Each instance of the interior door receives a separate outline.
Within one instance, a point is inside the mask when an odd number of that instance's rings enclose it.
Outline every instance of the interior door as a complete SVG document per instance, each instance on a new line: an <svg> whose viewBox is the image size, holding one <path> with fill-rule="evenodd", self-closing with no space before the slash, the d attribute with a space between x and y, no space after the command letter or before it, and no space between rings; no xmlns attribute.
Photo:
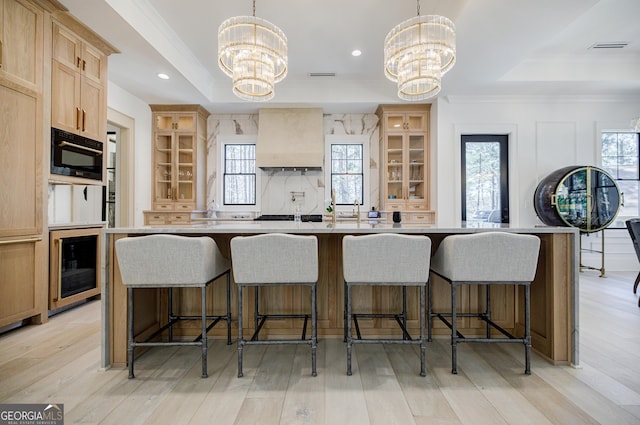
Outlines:
<svg viewBox="0 0 640 425"><path fill-rule="evenodd" d="M508 135L462 135L461 139L462 199L462 222L468 222L509 223L508 156Z"/></svg>

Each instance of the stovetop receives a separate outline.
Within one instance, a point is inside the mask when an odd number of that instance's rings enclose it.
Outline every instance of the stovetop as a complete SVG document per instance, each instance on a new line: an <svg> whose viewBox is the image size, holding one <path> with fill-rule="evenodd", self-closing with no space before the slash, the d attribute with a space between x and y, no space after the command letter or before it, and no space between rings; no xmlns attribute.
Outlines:
<svg viewBox="0 0 640 425"><path fill-rule="evenodd" d="M253 219L259 221L294 221L294 215L271 215L265 214ZM318 214L309 214L307 215L301 215L301 222L322 222L322 215Z"/></svg>

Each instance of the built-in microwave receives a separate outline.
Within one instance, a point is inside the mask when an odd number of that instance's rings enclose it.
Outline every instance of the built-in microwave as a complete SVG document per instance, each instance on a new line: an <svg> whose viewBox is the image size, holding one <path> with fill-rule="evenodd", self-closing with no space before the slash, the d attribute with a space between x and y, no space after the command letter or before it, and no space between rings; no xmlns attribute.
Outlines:
<svg viewBox="0 0 640 425"><path fill-rule="evenodd" d="M102 180L103 160L103 143L95 140L64 131L56 128L52 128L51 133L51 174L84 178L98 180Z"/></svg>

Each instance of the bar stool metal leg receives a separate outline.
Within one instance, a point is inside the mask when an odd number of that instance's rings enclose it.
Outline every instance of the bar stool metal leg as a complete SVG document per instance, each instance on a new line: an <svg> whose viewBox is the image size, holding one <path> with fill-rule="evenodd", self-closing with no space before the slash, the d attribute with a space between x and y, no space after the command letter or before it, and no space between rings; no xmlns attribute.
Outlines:
<svg viewBox="0 0 640 425"><path fill-rule="evenodd" d="M231 328L232 318L231 314L230 283L230 271L226 275L226 298L227 318L226 316L227 324L227 345L232 345L231 334Z"/></svg>
<svg viewBox="0 0 640 425"><path fill-rule="evenodd" d="M312 332L311 338L312 354L312 376L317 376L316 363L317 336L317 308L316 301L317 295L316 290L316 286L312 284L311 289L311 298Z"/></svg>
<svg viewBox="0 0 640 425"><path fill-rule="evenodd" d="M128 323L128 345L127 349L129 369L129 373L128 378L131 379L135 378L134 373L134 316L133 312L134 296L134 291L132 287L127 287L128 295L127 307Z"/></svg>
<svg viewBox="0 0 640 425"><path fill-rule="evenodd" d="M207 336L206 308L206 286L201 287L201 299L202 331L202 336L201 340L202 348L202 378L208 378L207 367L207 351L208 347Z"/></svg>
<svg viewBox="0 0 640 425"><path fill-rule="evenodd" d="M420 286L420 320L419 318L420 326L420 338L421 342L420 346L421 352L421 370L420 375L424 377L426 374L426 368L425 364L426 356L425 328L425 307L426 302L425 297L426 289L424 286Z"/></svg>
<svg viewBox="0 0 640 425"><path fill-rule="evenodd" d="M351 299L351 286L347 284L346 299L347 297L347 313L346 317L347 323L347 375L350 376L352 375L351 360L352 362L352 337L351 320L352 316Z"/></svg>
<svg viewBox="0 0 640 425"><path fill-rule="evenodd" d="M343 342L347 343L347 306L348 302L347 297L347 284L345 280L344 285L343 294L344 302L343 315L344 333Z"/></svg>
<svg viewBox="0 0 640 425"><path fill-rule="evenodd" d="M258 340L259 338L259 330L261 326L260 327L259 320L260 316L259 315L259 287L255 285L254 299L255 297L254 308L254 334L251 339L252 341L254 340Z"/></svg>
<svg viewBox="0 0 640 425"><path fill-rule="evenodd" d="M457 329L457 285L453 282L451 286L452 318L451 327L451 334L452 362L452 373L457 375L457 344L458 340Z"/></svg>
<svg viewBox="0 0 640 425"><path fill-rule="evenodd" d="M428 299L427 322L428 332L427 341L432 343L432 328L433 322L432 313L433 315L432 308L432 278L427 283L427 289L428 293L427 295Z"/></svg>
<svg viewBox="0 0 640 425"><path fill-rule="evenodd" d="M243 286L239 285L238 290L238 378L243 377L243 361L242 363L244 341L243 336Z"/></svg>
<svg viewBox="0 0 640 425"><path fill-rule="evenodd" d="M406 290L406 286L402 285L402 314L403 336L403 340L406 340L411 339L406 330L407 328L406 317L406 307L407 299Z"/></svg>
<svg viewBox="0 0 640 425"><path fill-rule="evenodd" d="M490 291L490 285L486 284L488 285L485 285L486 289L486 319L485 323L486 329L486 338L489 339L491 338L491 326L490 322L491 318L491 312Z"/></svg>
<svg viewBox="0 0 640 425"><path fill-rule="evenodd" d="M530 285L525 285L525 374L529 375L531 374L530 363L531 339L530 328Z"/></svg>
<svg viewBox="0 0 640 425"><path fill-rule="evenodd" d="M168 313L168 318L167 323L170 324L172 323L174 319L173 310L173 288L169 288L168 291L168 302L167 300L168 306L167 305ZM173 326L169 326L168 330L168 334L169 342L173 342Z"/></svg>

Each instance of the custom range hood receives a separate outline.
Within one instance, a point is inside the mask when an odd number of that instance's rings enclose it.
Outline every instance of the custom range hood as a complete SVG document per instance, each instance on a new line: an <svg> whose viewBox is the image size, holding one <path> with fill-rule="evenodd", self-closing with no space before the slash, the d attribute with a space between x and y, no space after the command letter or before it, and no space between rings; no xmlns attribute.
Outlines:
<svg viewBox="0 0 640 425"><path fill-rule="evenodd" d="M256 148L256 166L265 169L275 169L320 170L323 165L324 137L323 130L323 113L321 108L268 108L259 110L258 136Z"/></svg>

